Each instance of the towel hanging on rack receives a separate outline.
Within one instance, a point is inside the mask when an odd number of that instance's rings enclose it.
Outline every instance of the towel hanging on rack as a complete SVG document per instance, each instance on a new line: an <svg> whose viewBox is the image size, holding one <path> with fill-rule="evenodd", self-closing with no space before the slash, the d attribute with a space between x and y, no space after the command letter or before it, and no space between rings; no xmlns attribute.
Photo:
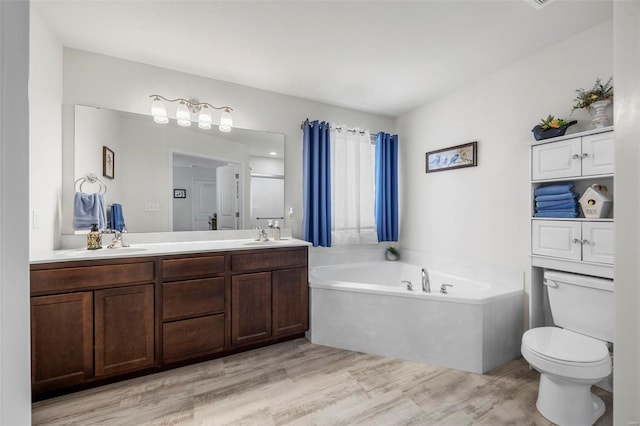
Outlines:
<svg viewBox="0 0 640 426"><path fill-rule="evenodd" d="M101 194L87 194L80 192L76 192L74 199L74 218L73 225L75 230L90 229L93 224L96 224L99 230L105 229L106 225L106 213L103 195Z"/></svg>
<svg viewBox="0 0 640 426"><path fill-rule="evenodd" d="M89 173L84 176L77 179L74 183L74 187L77 192L83 192L83 186L85 183L96 184L96 182L99 186L97 193L104 195L107 191L107 187L94 173Z"/></svg>

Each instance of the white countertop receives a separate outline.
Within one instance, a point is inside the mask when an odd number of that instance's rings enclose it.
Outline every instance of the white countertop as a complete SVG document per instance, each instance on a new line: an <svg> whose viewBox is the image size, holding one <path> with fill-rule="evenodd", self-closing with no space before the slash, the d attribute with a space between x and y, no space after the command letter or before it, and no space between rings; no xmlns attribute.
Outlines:
<svg viewBox="0 0 640 426"><path fill-rule="evenodd" d="M170 242L139 244L132 244L128 247L108 249L105 245L102 249L94 250L88 250L84 248L54 250L33 254L30 260L31 264L85 260L92 260L149 256L160 256L187 253L214 252L218 251L245 250L268 248L277 248L303 246L312 245L306 241L290 238L277 241L273 240L262 242L251 239L192 241Z"/></svg>

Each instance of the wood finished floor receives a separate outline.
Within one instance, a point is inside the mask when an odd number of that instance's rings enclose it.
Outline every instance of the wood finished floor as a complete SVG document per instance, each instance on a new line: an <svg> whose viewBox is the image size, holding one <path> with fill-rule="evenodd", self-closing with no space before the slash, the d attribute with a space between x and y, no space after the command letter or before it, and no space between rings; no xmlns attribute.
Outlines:
<svg viewBox="0 0 640 426"><path fill-rule="evenodd" d="M244 353L34 403L32 422L37 425L353 425L551 425L535 409L539 374L530 370L523 358L513 361L485 375L476 374L315 345L303 338ZM596 425L612 425L612 394L596 388L596 392L605 402L608 410Z"/></svg>

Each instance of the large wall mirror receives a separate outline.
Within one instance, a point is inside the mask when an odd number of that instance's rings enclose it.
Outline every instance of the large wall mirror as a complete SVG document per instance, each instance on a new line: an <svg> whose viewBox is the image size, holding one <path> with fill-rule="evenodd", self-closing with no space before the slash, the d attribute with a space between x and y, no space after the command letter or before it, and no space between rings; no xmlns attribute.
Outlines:
<svg viewBox="0 0 640 426"><path fill-rule="evenodd" d="M155 124L151 116L77 105L75 111L74 154L74 181L92 173L98 176L108 188L104 196L106 205L119 202L122 206L128 232L159 232L170 231L247 229L267 225L269 220L284 220L284 135L270 132L234 128L228 133L219 132L216 128L201 131L195 123L189 127L178 127L173 120L165 125ZM103 175L103 147L107 147L113 159L113 178ZM98 186L84 183L82 192L97 192ZM63 209L73 209L73 199L64 199Z"/></svg>

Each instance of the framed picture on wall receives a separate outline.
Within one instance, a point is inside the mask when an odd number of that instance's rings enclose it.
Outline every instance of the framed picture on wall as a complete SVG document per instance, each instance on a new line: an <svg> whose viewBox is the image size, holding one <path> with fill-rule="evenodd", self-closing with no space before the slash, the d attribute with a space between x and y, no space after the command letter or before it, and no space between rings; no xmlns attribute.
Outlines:
<svg viewBox="0 0 640 426"><path fill-rule="evenodd" d="M115 162L115 155L113 151L107 147L103 145L103 176L112 179L114 178Z"/></svg>
<svg viewBox="0 0 640 426"><path fill-rule="evenodd" d="M469 143L446 148L426 153L426 173L448 170L452 169L477 166L477 142L474 141Z"/></svg>
<svg viewBox="0 0 640 426"><path fill-rule="evenodd" d="M186 189L174 189L173 197L176 198L186 198Z"/></svg>

